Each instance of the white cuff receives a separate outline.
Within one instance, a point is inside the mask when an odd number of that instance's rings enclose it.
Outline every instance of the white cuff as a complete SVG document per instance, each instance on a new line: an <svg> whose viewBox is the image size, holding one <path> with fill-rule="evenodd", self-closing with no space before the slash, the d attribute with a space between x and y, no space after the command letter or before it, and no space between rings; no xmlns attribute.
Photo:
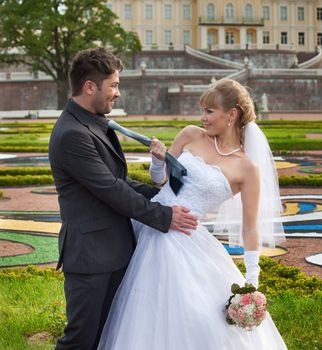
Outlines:
<svg viewBox="0 0 322 350"><path fill-rule="evenodd" d="M253 285L253 286L257 288L258 286L258 279L260 271L259 260L259 251L245 251L244 254L244 261L246 269L246 273L245 278L246 278L246 282Z"/></svg>
<svg viewBox="0 0 322 350"><path fill-rule="evenodd" d="M164 182L166 175L166 168L165 161L159 159L152 154L151 162L149 170L150 171L150 175L154 183L159 184Z"/></svg>

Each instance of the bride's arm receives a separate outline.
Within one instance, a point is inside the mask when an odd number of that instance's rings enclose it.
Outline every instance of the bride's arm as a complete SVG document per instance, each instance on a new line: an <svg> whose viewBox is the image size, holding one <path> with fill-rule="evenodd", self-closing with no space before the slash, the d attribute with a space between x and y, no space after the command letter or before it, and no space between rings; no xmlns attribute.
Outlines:
<svg viewBox="0 0 322 350"><path fill-rule="evenodd" d="M243 217L242 218L242 230L244 246L245 250L257 250L259 245L257 225L258 206L259 200L260 182L258 169L250 160L246 160L242 170L241 196Z"/></svg>
<svg viewBox="0 0 322 350"><path fill-rule="evenodd" d="M160 185L164 183L167 179L165 167L165 159L166 147L162 142L155 138L153 138L150 147L150 152L152 153L152 157L149 171L152 179L155 184ZM168 152L178 158L182 152L184 148L196 135L198 130L199 134L201 132L200 128L190 125L181 130L177 135L172 144Z"/></svg>
<svg viewBox="0 0 322 350"><path fill-rule="evenodd" d="M257 225L258 205L259 201L260 183L258 170L256 166L250 162L247 162L243 173L243 181L241 187L241 197L243 208L243 222L242 231L244 246L244 261L246 269L246 282L252 284L256 287L258 286L258 280L260 269L259 264L259 239Z"/></svg>

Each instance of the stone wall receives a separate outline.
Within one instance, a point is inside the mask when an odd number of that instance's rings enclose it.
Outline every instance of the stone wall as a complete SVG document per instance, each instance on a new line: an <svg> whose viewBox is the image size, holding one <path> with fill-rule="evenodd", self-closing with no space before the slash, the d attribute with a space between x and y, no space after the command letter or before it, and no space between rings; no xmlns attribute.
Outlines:
<svg viewBox="0 0 322 350"><path fill-rule="evenodd" d="M321 111L321 120L322 118L322 110L321 106L322 96L322 77L319 79L296 79L292 78L284 79L250 79L246 84L249 88L251 94L260 111L261 108L261 97L264 93L267 95L269 111L304 111L311 112ZM191 115L200 113L199 101L200 93L184 92L179 92L171 95L170 99L171 114Z"/></svg>
<svg viewBox="0 0 322 350"><path fill-rule="evenodd" d="M135 55L133 59L126 64L126 68L131 69L139 69L142 62L145 62L146 68L157 69L181 69L185 68L190 69L216 69L222 67L206 61L199 60L191 56L184 51L143 51L140 53Z"/></svg>
<svg viewBox="0 0 322 350"><path fill-rule="evenodd" d="M150 76L146 77L141 77L131 78L121 77L121 95L116 104L116 108L122 108L129 114L175 114L180 113L180 107L178 110L178 105L182 105L180 101L174 100L172 94L167 93L169 88L174 86L178 89L183 85L187 84L206 85L210 84L209 76L203 76L191 78L182 76L168 77L152 77ZM190 114L195 114L194 109L190 109Z"/></svg>
<svg viewBox="0 0 322 350"><path fill-rule="evenodd" d="M22 110L53 109L57 109L57 99L56 84L52 81L40 81L35 80L31 81L0 81L0 110Z"/></svg>
<svg viewBox="0 0 322 350"><path fill-rule="evenodd" d="M209 86L212 72L200 72L199 69L219 69L214 64L194 58L183 52L171 51L153 52L143 52L133 57L132 61L127 63L126 68L139 69L143 60L146 64L146 69L183 69L182 73L175 72L165 75L161 72L151 71L142 75L137 71L132 74L121 74L121 95L114 108L122 108L129 114L171 114L196 115L200 114L199 101L201 91L198 85ZM258 75L253 76L247 81L247 85L251 88L259 106L262 94L266 93L268 100L268 108L272 111L322 111L322 75L313 75L314 71L308 76L295 76L285 70L286 74L281 75L276 71L268 76ZM1 79L0 84L0 110L23 110L56 109L57 105L56 85L53 81L41 80L9 80ZM276 52L256 52L252 50L235 52L220 52L222 58L243 61L245 51L252 54L247 57L252 60L254 69L257 65L264 66L289 66L294 58L294 52L280 52L277 56ZM229 74L228 71L221 70L216 72L216 79ZM190 85L189 91L184 91L183 85Z"/></svg>
<svg viewBox="0 0 322 350"><path fill-rule="evenodd" d="M142 76L140 77L121 77L121 95L114 108L122 108L129 114L169 114L198 115L200 111L199 105L200 91L193 92L182 92L182 85L210 85L210 76L180 77ZM287 77L282 79L277 77L261 78L257 77L249 79L247 83L259 107L262 94L266 93L268 100L268 108L272 111L315 111L322 110L321 104L322 98L322 77L308 79ZM55 82L34 81L32 82L1 82L0 110L21 110L56 109L57 99ZM169 93L168 88L175 85L177 92Z"/></svg>
<svg viewBox="0 0 322 350"><path fill-rule="evenodd" d="M135 56L132 60L127 63L126 67L129 69L138 69L142 61L146 62L147 68L177 69L182 68L211 68L215 69L221 67L209 62L199 60L189 55L184 51L143 51ZM227 51L220 50L216 51L207 52L208 54L229 60L235 62L243 63L244 58L246 57L252 61L254 68L292 68L297 58L297 53L294 51L281 51L281 52L269 50L231 50ZM303 60L312 58L317 53L306 53L306 55L302 55L298 58L298 62L302 62Z"/></svg>
<svg viewBox="0 0 322 350"><path fill-rule="evenodd" d="M290 78L277 79L279 78L271 79L264 79L258 78L250 81L250 85L255 95L259 101L263 93L266 93L268 100L268 108L273 111L288 110L300 111L304 110L308 111L321 110L321 119L322 117L322 108L321 104L322 98L322 76L318 79L298 79L288 77Z"/></svg>
<svg viewBox="0 0 322 350"><path fill-rule="evenodd" d="M242 63L245 57L252 61L254 68L292 68L297 58L296 52L292 51L284 51L277 54L277 51L254 50L239 50L237 51L215 51L210 54L214 55L228 60L240 62Z"/></svg>

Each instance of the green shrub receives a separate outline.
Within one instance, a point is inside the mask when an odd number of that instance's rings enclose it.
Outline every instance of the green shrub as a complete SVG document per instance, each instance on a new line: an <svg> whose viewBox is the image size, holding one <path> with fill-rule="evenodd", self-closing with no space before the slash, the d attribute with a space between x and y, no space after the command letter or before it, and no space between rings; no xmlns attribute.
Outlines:
<svg viewBox="0 0 322 350"><path fill-rule="evenodd" d="M270 140L269 138L269 143L272 150L272 151L289 150L321 150L322 148L322 140L318 139L281 139L276 139Z"/></svg>
<svg viewBox="0 0 322 350"><path fill-rule="evenodd" d="M129 171L128 175L131 179L144 183L152 185L152 181L150 177L149 173L143 171L139 171L139 170L137 171Z"/></svg>
<svg viewBox="0 0 322 350"><path fill-rule="evenodd" d="M0 269L0 280L26 279L28 279L36 277L52 277L56 278L60 280L63 280L63 274L55 269L53 268L39 268L33 265L31 265L25 268L10 268Z"/></svg>
<svg viewBox="0 0 322 350"><path fill-rule="evenodd" d="M3 193L0 189L0 200L3 196Z"/></svg>
<svg viewBox="0 0 322 350"><path fill-rule="evenodd" d="M316 277L307 277L298 267L288 267L283 265L268 257L262 256L260 259L260 265L261 269L260 276L260 283L267 287L266 295L270 296L274 296L286 293L287 292L293 293L299 296L305 296L318 294L320 293L322 298L322 280ZM243 273L245 272L245 265L241 262L237 262L236 264Z"/></svg>
<svg viewBox="0 0 322 350"><path fill-rule="evenodd" d="M307 186L318 187L322 186L322 175L318 174L318 175L297 176L292 176L280 175L279 178L279 182L280 186Z"/></svg>
<svg viewBox="0 0 322 350"><path fill-rule="evenodd" d="M17 153L22 152L32 152L47 153L48 151L48 146L10 146L0 145L0 152L13 152Z"/></svg>
<svg viewBox="0 0 322 350"><path fill-rule="evenodd" d="M17 167L13 168L0 168L0 176L10 175L14 176L15 175L51 175L52 173L50 168L48 167Z"/></svg>
<svg viewBox="0 0 322 350"><path fill-rule="evenodd" d="M8 135L13 134L47 134L51 132L51 129L45 128L24 128L19 126L19 128L12 128L1 130L0 129L0 134L4 134Z"/></svg>
<svg viewBox="0 0 322 350"><path fill-rule="evenodd" d="M10 175L6 175L4 176L0 176L0 186L5 186L26 185L38 185L53 184L54 182L53 177L50 175L16 175L14 176Z"/></svg>

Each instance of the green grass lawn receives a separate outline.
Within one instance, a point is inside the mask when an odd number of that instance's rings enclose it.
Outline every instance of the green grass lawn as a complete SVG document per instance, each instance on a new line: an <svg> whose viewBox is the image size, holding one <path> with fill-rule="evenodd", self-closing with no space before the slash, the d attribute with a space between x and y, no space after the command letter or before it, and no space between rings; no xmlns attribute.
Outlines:
<svg viewBox="0 0 322 350"><path fill-rule="evenodd" d="M65 308L63 289L63 276L52 269L40 269L33 267L25 269L20 268L0 270L0 350L6 350L53 349L56 340L62 332L65 322L64 308ZM322 350L322 280L315 278L308 278L296 268L286 267L277 263L271 259L261 257L261 283L267 287L267 295L269 299L268 309L287 345L289 350ZM29 336L40 332L46 332L50 335L49 339L38 346L31 345L26 341ZM244 269L242 265L238 263L239 268Z"/></svg>

